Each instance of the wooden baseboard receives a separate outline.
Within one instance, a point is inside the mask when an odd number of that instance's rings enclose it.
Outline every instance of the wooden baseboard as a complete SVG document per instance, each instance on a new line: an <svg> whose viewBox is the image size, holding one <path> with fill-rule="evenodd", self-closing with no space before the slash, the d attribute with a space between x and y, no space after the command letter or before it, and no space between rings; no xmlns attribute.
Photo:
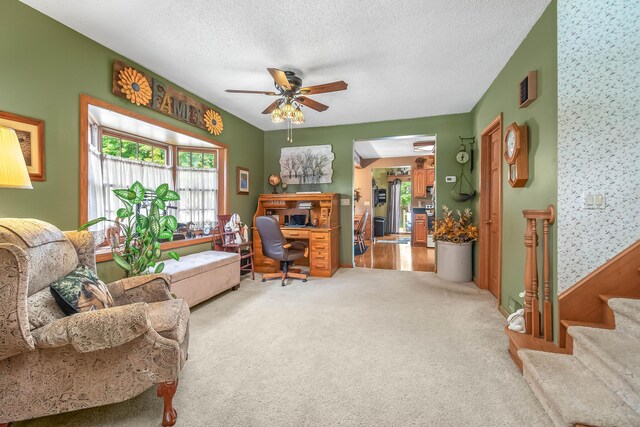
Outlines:
<svg viewBox="0 0 640 427"><path fill-rule="evenodd" d="M498 309L501 314L505 317L505 319L509 317L510 313L508 313L508 312L502 305L498 304Z"/></svg>
<svg viewBox="0 0 640 427"><path fill-rule="evenodd" d="M351 263L347 263L343 264L340 264L340 268L354 268L353 264Z"/></svg>
<svg viewBox="0 0 640 427"><path fill-rule="evenodd" d="M640 240L621 252L613 258L581 280L559 296L558 305L560 328L558 340L561 347L565 347L567 336L566 327L563 326L562 321L573 321L608 324L608 307L600 296L640 297Z"/></svg>

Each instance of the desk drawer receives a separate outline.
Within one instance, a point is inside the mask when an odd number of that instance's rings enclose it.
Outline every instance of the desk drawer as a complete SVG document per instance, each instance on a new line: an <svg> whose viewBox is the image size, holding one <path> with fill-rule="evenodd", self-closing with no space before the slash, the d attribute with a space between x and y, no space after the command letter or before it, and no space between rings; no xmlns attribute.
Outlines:
<svg viewBox="0 0 640 427"><path fill-rule="evenodd" d="M324 264L328 263L329 259L329 253L327 252L313 252L308 255L314 264L319 263L324 263Z"/></svg>
<svg viewBox="0 0 640 427"><path fill-rule="evenodd" d="M311 267L312 271L318 271L329 270L329 265L327 261L317 260L313 260L311 264Z"/></svg>
<svg viewBox="0 0 640 427"><path fill-rule="evenodd" d="M311 233L311 240L314 242L328 242L329 240L329 234L327 233L321 233L317 232L315 233Z"/></svg>
<svg viewBox="0 0 640 427"><path fill-rule="evenodd" d="M320 241L321 242L313 241L312 239L311 246L311 251L314 252L328 253L330 249L328 242Z"/></svg>
<svg viewBox="0 0 640 427"><path fill-rule="evenodd" d="M307 230L300 230L282 229L282 231L285 237L291 239L309 239L309 231Z"/></svg>

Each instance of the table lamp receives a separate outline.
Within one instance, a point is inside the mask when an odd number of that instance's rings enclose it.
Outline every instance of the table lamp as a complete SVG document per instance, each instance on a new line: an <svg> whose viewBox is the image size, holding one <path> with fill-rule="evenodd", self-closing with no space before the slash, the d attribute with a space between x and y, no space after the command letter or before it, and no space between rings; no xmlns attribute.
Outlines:
<svg viewBox="0 0 640 427"><path fill-rule="evenodd" d="M17 135L13 129L0 126L0 188L32 189L32 187L27 168L19 143Z"/></svg>

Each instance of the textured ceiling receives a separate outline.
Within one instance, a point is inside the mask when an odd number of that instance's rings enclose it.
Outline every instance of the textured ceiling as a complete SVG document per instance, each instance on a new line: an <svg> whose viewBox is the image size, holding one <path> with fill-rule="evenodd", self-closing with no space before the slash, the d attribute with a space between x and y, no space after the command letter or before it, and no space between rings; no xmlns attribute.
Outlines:
<svg viewBox="0 0 640 427"><path fill-rule="evenodd" d="M545 9L550 0L386 0L269 1L257 0L135 0L21 0L27 4L83 34L264 130L282 129L284 125L273 125L268 116L259 113L274 99L263 95L226 94L224 88L272 90L274 84L265 67L293 70L302 77L304 86L342 80L350 85L347 91L312 96L315 100L330 105L329 110L321 113L305 109L306 125L311 127L470 112Z"/></svg>

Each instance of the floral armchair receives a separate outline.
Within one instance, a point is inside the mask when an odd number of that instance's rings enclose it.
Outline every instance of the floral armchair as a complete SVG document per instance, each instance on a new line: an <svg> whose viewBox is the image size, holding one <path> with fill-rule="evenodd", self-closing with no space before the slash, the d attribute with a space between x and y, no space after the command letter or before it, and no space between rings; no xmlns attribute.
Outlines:
<svg viewBox="0 0 640 427"><path fill-rule="evenodd" d="M173 299L168 290L168 283L161 274L124 279L107 285L115 303L114 307L64 316L47 287L83 264L95 271L94 241L90 232L62 232L50 224L30 219L0 219L0 427L4 427L11 422L119 402L140 394L155 384L160 398L164 399L163 426L176 424L176 412L171 403L177 388L179 374L187 358L189 309L182 299Z"/></svg>

